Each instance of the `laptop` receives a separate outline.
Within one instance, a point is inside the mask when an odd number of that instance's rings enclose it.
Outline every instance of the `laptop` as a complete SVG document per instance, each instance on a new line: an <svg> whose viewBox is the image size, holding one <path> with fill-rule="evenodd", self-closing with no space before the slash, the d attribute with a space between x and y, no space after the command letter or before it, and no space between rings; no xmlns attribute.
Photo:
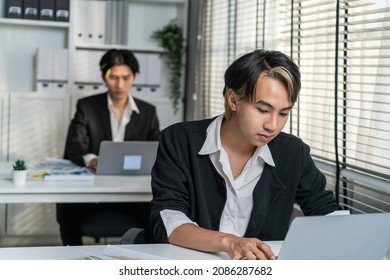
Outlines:
<svg viewBox="0 0 390 280"><path fill-rule="evenodd" d="M122 142L102 141L100 145L99 158L96 173L98 175L151 175L151 170L156 158L158 143L157 141L128 141Z"/></svg>
<svg viewBox="0 0 390 280"><path fill-rule="evenodd" d="M293 221L291 225L278 255L278 260L380 260L388 258L388 252L390 248L390 213L374 213L370 214L357 214L333 216L322 216L296 217Z"/></svg>

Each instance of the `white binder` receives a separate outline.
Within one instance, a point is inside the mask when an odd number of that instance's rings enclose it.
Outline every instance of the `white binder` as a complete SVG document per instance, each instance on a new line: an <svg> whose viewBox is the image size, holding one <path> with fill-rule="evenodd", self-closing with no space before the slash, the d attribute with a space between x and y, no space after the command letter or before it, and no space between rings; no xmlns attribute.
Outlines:
<svg viewBox="0 0 390 280"><path fill-rule="evenodd" d="M57 94L62 94L67 93L68 89L68 50L66 49L54 49L54 58L53 63L54 73L53 82L54 92Z"/></svg>
<svg viewBox="0 0 390 280"><path fill-rule="evenodd" d="M53 93L54 89L53 87L54 67L54 49L38 48L37 53L36 60L37 64L36 71L37 71L36 75L37 91L41 93Z"/></svg>
<svg viewBox="0 0 390 280"><path fill-rule="evenodd" d="M147 54L143 53L134 53L134 54L138 61L139 65L139 69L140 73L138 75L134 85L133 84L132 93L135 96L143 96L146 91L146 86L145 88L147 77L147 61L146 63L147 57L146 59Z"/></svg>
<svg viewBox="0 0 390 280"><path fill-rule="evenodd" d="M159 54L148 54L147 57L147 80L146 82L148 86L148 91L147 93L154 96L162 94L161 93L161 75L162 67L161 58Z"/></svg>

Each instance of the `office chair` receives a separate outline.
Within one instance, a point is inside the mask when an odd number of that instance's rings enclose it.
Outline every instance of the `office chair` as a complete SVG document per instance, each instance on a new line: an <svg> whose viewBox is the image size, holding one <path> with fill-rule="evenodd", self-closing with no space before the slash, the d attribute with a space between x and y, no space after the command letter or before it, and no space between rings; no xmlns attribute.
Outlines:
<svg viewBox="0 0 390 280"><path fill-rule="evenodd" d="M99 243L101 238L104 238L104 243L107 243L107 238L112 237L122 237L127 230L134 227L139 228L143 226L139 221L131 216L125 214L120 212L110 211L105 211L96 213L95 213L81 223L81 230L82 236L86 236L94 238L95 242Z"/></svg>
<svg viewBox="0 0 390 280"><path fill-rule="evenodd" d="M145 231L143 228L130 228L122 237L120 241L120 244L143 244L148 243Z"/></svg>

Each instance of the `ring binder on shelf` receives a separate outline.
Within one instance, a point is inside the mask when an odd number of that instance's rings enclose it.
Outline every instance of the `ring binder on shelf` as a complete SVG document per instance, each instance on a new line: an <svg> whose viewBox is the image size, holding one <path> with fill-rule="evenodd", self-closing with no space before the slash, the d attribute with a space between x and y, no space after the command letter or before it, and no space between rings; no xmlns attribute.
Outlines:
<svg viewBox="0 0 390 280"><path fill-rule="evenodd" d="M54 0L40 0L40 8L39 6L40 11L39 15L41 20L54 20Z"/></svg>
<svg viewBox="0 0 390 280"><path fill-rule="evenodd" d="M23 18L28 19L38 19L38 5L39 0L24 0L23 11Z"/></svg>
<svg viewBox="0 0 390 280"><path fill-rule="evenodd" d="M9 18L22 18L22 0L6 0L6 9L5 16Z"/></svg>
<svg viewBox="0 0 390 280"><path fill-rule="evenodd" d="M68 22L69 20L69 0L56 0L55 9L55 20L58 21L63 21Z"/></svg>

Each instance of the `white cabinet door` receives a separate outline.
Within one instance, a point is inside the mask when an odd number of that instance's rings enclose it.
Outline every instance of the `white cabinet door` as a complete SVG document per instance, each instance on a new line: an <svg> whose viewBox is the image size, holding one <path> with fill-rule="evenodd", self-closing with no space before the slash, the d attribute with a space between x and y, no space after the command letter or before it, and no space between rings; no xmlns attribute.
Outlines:
<svg viewBox="0 0 390 280"><path fill-rule="evenodd" d="M9 160L12 161L18 158L28 161L41 161L48 157L53 157L62 158L69 120L69 96L65 94L44 93L32 92L11 92L9 96L10 100L9 151ZM58 227L55 217L55 204L9 204L7 214L6 236L12 236L17 244L34 244L34 242L45 242L45 237L47 243L54 242L54 244L59 243ZM2 219L5 212L0 209ZM7 241L11 245L15 245L11 241ZM49 240L52 237L54 241Z"/></svg>
<svg viewBox="0 0 390 280"><path fill-rule="evenodd" d="M8 145L8 139L9 117L9 104L8 93L4 92L0 92L0 160L3 161L7 161Z"/></svg>
<svg viewBox="0 0 390 280"><path fill-rule="evenodd" d="M48 157L53 157L62 158L69 120L69 96L65 94L50 94L34 92L10 92L10 113L9 146L9 160L12 161L19 158L29 161L41 161Z"/></svg>
<svg viewBox="0 0 390 280"><path fill-rule="evenodd" d="M52 244L60 245L59 229L56 220L56 215L55 204L49 203L32 203L30 204L7 204L7 210L6 227L4 228L6 245L9 246L22 246L20 245L28 246L34 244L36 245L43 244L47 245ZM0 208L0 214L1 212L1 206Z"/></svg>

